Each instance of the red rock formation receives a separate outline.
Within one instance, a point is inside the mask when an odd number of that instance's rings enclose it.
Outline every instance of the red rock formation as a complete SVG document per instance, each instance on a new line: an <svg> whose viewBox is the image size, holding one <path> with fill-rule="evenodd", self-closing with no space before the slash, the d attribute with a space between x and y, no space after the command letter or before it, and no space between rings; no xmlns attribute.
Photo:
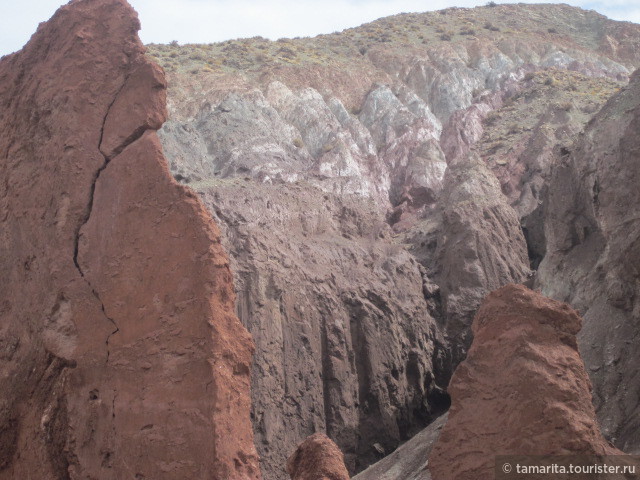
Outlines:
<svg viewBox="0 0 640 480"><path fill-rule="evenodd" d="M236 318L231 275L216 227L198 199L170 177L155 131L166 118L164 73L146 59L137 35L139 20L125 0L74 0L41 26L24 49L0 62L0 285L0 478L76 478L251 479L260 478L249 419L249 367L252 349L250 337Z"/></svg>
<svg viewBox="0 0 640 480"><path fill-rule="evenodd" d="M481 480L494 478L494 461L497 454L511 455L613 455L623 453L609 445L600 432L591 400L591 386L577 348L576 336L581 326L581 320L577 313L565 304L548 299L522 286L508 285L488 295L473 322L474 341L466 359L457 369L450 384L452 403L448 421L429 458L430 473L438 480L458 479Z"/></svg>
<svg viewBox="0 0 640 480"><path fill-rule="evenodd" d="M349 480L349 476L344 463L344 458L342 453L335 443L328 437L321 433L317 433L310 436L301 443L296 450L289 458L287 462L287 472L291 477L292 480Z"/></svg>

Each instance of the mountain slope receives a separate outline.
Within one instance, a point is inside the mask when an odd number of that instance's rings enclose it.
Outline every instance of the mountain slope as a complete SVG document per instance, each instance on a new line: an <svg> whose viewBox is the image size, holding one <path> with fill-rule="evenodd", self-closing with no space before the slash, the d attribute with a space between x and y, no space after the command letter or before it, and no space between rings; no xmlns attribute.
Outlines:
<svg viewBox="0 0 640 480"><path fill-rule="evenodd" d="M444 388L472 340L469 324L481 300L490 290L511 282L523 282L545 255L547 242L541 220L556 144L569 145L610 94L620 88L640 62L640 26L606 19L598 14L562 5L504 5L418 14L402 14L332 35L272 42L258 38L203 45L151 45L148 52L168 70L170 119L159 133L174 176L197 191L222 224L240 294L236 309L256 341L252 399L256 440L265 479L284 479L283 461L308 434L323 430L344 450L350 472L359 471L420 429L449 404Z"/></svg>

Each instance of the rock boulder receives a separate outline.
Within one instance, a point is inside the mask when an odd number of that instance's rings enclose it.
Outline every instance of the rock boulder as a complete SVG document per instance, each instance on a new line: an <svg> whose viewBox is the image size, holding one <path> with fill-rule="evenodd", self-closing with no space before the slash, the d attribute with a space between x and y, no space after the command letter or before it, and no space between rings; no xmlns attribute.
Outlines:
<svg viewBox="0 0 640 480"><path fill-rule="evenodd" d="M489 480L494 478L495 455L583 455L598 456L622 454L605 440L600 431L591 399L591 385L578 351L576 336L581 328L581 317L567 305L547 298L520 285L511 284L492 292L483 302L473 322L474 341L466 359L456 370L449 387L452 403L448 420L429 458L429 467L434 478L441 479Z"/></svg>

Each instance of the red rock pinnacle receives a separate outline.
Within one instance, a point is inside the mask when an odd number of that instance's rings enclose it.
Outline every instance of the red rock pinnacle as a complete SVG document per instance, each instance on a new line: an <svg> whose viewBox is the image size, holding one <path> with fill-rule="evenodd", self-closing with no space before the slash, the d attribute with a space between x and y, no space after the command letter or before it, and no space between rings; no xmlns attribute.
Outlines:
<svg viewBox="0 0 640 480"><path fill-rule="evenodd" d="M581 319L575 311L565 304L548 299L520 285L508 285L487 295L473 322L474 339L467 358L454 373L449 390L452 400L448 421L430 455L429 466L433 478L439 480L493 480L496 455L614 455L623 453L609 445L600 432L591 400L591 386L577 347L576 336L581 326Z"/></svg>
<svg viewBox="0 0 640 480"><path fill-rule="evenodd" d="M349 480L349 476L344 463L344 458L342 453L336 444L328 437L321 433L316 433L306 438L289 458L287 464L287 471L293 480Z"/></svg>
<svg viewBox="0 0 640 480"><path fill-rule="evenodd" d="M234 314L234 293L227 257L220 244L218 230L197 197L171 179L155 131L165 121L165 84L163 71L147 60L137 35L138 17L125 0L74 0L41 26L23 50L0 61L0 406L0 478L201 479L256 479L260 477L249 418L249 369L253 342Z"/></svg>

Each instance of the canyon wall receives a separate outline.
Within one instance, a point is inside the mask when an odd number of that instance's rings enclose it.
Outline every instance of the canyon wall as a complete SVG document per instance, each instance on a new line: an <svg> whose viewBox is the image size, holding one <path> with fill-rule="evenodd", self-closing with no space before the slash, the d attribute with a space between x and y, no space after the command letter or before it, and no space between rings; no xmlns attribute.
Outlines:
<svg viewBox="0 0 640 480"><path fill-rule="evenodd" d="M537 284L545 294L570 303L584 315L584 326L579 338L581 352L595 388L594 400L605 435L627 453L640 453L640 439L637 434L640 418L637 400L640 390L637 373L638 359L634 346L639 334L637 320L640 309L638 283L640 252L640 225L637 215L640 198L638 191L638 174L640 166L640 75L637 71L627 86L609 100L591 121L581 136L571 147L558 152L559 161L551 179L544 223L544 229L547 240L547 253L538 271Z"/></svg>
<svg viewBox="0 0 640 480"><path fill-rule="evenodd" d="M547 187L556 158L554 145L568 146L608 96L620 88L639 63L640 28L567 6L502 5L391 17L339 33L308 39L241 39L209 45L151 45L152 56L168 70L170 119L159 133L174 176L199 194L222 228L238 290L237 313L257 342L252 381L252 418L263 474L267 479L285 479L286 457L310 434L324 431L345 453L346 464L352 475L390 452L430 422L449 405L445 389L455 366L464 358L472 340L471 321L483 297L506 283L528 281L547 251L543 224Z"/></svg>
<svg viewBox="0 0 640 480"><path fill-rule="evenodd" d="M573 147L575 137L609 94L619 89L637 64L640 29L569 7L503 6L400 16L316 39L232 41L221 44L224 68L183 73L154 45L154 56L170 70L170 119L156 136L166 118L164 73L147 59L137 37L138 19L124 0L74 0L40 28L24 50L1 60L2 184L0 207L3 287L0 300L3 376L0 475L5 476L182 478L235 477L284 479L287 458L308 435L323 431L344 451L346 467L354 474L393 451L448 409L447 383L474 339L470 321L486 293L507 283L525 281L542 261L536 281L546 294L568 301L585 313L585 330L578 338L595 388L596 407L606 435L627 452L637 451L633 344L636 295L634 195L637 77L599 112ZM567 19L587 37L576 36L557 19ZM404 451L424 451L426 439ZM205 53L191 54L189 62L201 63ZM434 425L419 438L437 437Z"/></svg>

